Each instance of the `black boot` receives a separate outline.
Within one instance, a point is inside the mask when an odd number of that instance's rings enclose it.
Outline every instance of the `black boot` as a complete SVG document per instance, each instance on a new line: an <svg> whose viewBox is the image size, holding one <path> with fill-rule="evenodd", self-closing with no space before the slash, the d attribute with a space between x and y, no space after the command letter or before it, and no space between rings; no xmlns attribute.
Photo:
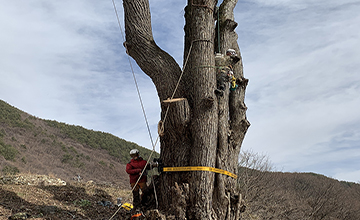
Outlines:
<svg viewBox="0 0 360 220"><path fill-rule="evenodd" d="M224 91L220 90L221 89L216 89L215 92L215 94L221 96L222 98Z"/></svg>
<svg viewBox="0 0 360 220"><path fill-rule="evenodd" d="M133 203L134 209L140 206L141 205L140 194L139 196L139 191L133 191Z"/></svg>

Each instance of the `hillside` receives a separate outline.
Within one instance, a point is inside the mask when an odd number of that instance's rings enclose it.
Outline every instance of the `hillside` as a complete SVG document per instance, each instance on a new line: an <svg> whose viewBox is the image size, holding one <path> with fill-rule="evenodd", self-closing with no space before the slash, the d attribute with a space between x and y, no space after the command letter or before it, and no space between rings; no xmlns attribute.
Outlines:
<svg viewBox="0 0 360 220"><path fill-rule="evenodd" d="M80 126L68 125L64 123L37 118L26 113L0 100L0 169L3 174L12 173L24 173L48 175L57 177L67 181L71 180L79 175L83 181L89 181L114 183L128 187L128 177L125 171L125 165L131 159L128 153L132 148L138 148L144 158L148 157L150 151L131 142L126 141L111 134L98 131L89 130Z"/></svg>
<svg viewBox="0 0 360 220"><path fill-rule="evenodd" d="M313 173L293 173L271 172L262 172L245 168L239 168L239 189L243 196L247 210L242 215L242 219L301 219L318 220L322 219L343 220L355 220L360 219L360 184L336 180L325 176Z"/></svg>

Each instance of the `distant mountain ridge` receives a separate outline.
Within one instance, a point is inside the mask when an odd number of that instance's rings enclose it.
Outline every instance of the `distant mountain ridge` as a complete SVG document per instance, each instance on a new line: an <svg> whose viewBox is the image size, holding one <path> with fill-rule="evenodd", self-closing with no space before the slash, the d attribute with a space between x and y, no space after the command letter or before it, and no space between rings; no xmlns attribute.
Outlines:
<svg viewBox="0 0 360 220"><path fill-rule="evenodd" d="M150 155L151 151L136 144L117 137L111 134L98 131L89 130L79 126L70 125L50 120L41 119L30 115L0 100L0 170L3 174L20 172L47 175L52 175L67 181L79 175L84 180L90 180L102 182L110 182L127 185L128 177L125 171L125 165L130 159L128 152L134 148L138 148L145 159ZM154 156L159 156L156 152Z"/></svg>

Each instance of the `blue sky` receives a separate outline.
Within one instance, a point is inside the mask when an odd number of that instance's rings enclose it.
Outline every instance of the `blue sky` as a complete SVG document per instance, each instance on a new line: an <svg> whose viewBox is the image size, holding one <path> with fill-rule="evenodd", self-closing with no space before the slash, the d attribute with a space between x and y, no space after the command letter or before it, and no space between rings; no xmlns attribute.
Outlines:
<svg viewBox="0 0 360 220"><path fill-rule="evenodd" d="M235 18L239 25L236 30L239 36L238 41L243 59L245 77L250 79L246 94L247 116L251 124L243 144L243 149L267 154L278 170L294 172L314 172L342 180L360 182L360 43L360 0L316 0L239 0L235 10ZM79 0L67 0L52 2L43 0L11 1L0 0L2 6L0 10L0 77L0 98L12 105L35 116L81 126L110 133L152 149L137 95L127 56L122 45L122 39L111 1ZM156 43L182 64L184 12L186 1L150 0L153 32ZM160 115L159 102L153 83L136 65L132 59L153 138L157 136L157 125ZM115 0L123 27L123 16L122 1Z"/></svg>

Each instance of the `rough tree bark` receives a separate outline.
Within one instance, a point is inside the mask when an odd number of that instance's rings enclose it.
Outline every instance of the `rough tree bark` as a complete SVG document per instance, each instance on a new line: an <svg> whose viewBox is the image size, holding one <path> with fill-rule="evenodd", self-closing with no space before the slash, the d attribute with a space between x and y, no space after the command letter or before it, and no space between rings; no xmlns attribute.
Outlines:
<svg viewBox="0 0 360 220"><path fill-rule="evenodd" d="M161 149L160 156L166 166L174 167L185 166L205 166L223 169L236 174L240 149L245 134L250 123L246 120L244 98L247 81L243 76L242 60L233 67L235 77L238 79L239 88L232 92L226 90L224 96L217 96L214 92L216 85L215 53L219 47L222 54L229 48L235 49L240 57L240 53L237 41L237 35L234 30L237 26L233 12L238 0L224 0L221 4L219 10L219 32L215 24L217 17L216 11L217 0L189 0L185 9L185 38L184 61L189 54L189 59L174 98L187 98L178 102L161 104L162 111L161 115L162 121L169 104L169 111L164 126L164 134L161 138ZM159 201L159 209L168 215L174 215L178 219L234 219L238 216L239 206L239 196L236 190L236 180L228 176L209 172L172 172L161 174L157 186ZM123 0L125 15L126 48L129 54L152 80L156 87L160 101L167 99L172 95L181 74L181 68L171 56L157 46L153 38L151 27L151 18L148 0ZM217 40L219 36L220 45Z"/></svg>

